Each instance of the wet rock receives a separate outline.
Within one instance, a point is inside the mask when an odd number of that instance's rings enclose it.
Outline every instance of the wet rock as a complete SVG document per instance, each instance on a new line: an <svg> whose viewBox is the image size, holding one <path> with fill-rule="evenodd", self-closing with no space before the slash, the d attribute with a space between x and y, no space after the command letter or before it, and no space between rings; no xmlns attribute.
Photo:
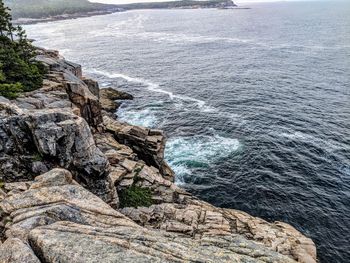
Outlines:
<svg viewBox="0 0 350 263"><path fill-rule="evenodd" d="M115 89L111 88L104 88L100 90L100 100L103 111L104 110L108 112L115 113L118 108L120 107L121 103L116 100L132 100L133 96L132 95L125 92L119 91Z"/></svg>
<svg viewBox="0 0 350 263"><path fill-rule="evenodd" d="M116 89L112 88L104 88L100 90L100 94L101 98L113 100L133 100L133 96L130 94L126 92L120 91Z"/></svg>

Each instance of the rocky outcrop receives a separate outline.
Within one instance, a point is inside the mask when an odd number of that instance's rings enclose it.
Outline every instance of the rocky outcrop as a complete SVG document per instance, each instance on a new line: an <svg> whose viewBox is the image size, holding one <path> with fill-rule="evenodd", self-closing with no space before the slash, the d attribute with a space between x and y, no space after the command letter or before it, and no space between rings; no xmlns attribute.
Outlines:
<svg viewBox="0 0 350 263"><path fill-rule="evenodd" d="M316 253L314 243L291 226L280 222L271 223L236 210L218 208L198 199L174 184L174 174L164 160L165 137L162 131L122 123L106 110L111 101L122 98L129 99L128 95L107 89L100 94L98 84L93 80L82 77L81 67L73 63L67 62L56 52L41 50L38 59L48 67L48 74L41 89L25 94L12 102L0 97L0 263L25 262L219 262L292 262L316 263ZM138 193L146 200L140 200Z"/></svg>
<svg viewBox="0 0 350 263"><path fill-rule="evenodd" d="M120 122L115 120L108 116L104 116L103 120L106 130L114 134L115 138L121 143L130 146L138 155L142 159L149 165L153 166L159 169L165 178L173 181L174 173L164 160L164 153L166 141L166 138L161 130L150 129L145 127L135 126Z"/></svg>
<svg viewBox="0 0 350 263"><path fill-rule="evenodd" d="M0 204L1 209L10 215L11 220L6 224L6 241L0 248L0 262L117 262L121 261L126 262L205 262L209 261L214 262L294 262L294 260L237 235L227 236L204 236L197 238L176 235L162 231L152 230L141 227L125 216L114 210L98 198L73 181L69 172L63 169L55 169L36 178L34 182L28 182L29 187L25 190L21 188L18 193L10 193Z"/></svg>
<svg viewBox="0 0 350 263"><path fill-rule="evenodd" d="M74 105L75 109L78 109L78 114L86 120L91 126L95 128L102 123L101 106L98 97L96 95L98 86L96 82L82 79L82 70L80 65L67 61L61 57L54 51L49 51L41 50L36 59L44 64L49 72L49 80L55 79L53 80L63 86L66 94Z"/></svg>
<svg viewBox="0 0 350 263"><path fill-rule="evenodd" d="M32 179L37 172L44 171L56 166L68 168L75 172L81 182L85 184L92 190L98 190L108 196L108 191L103 187L97 188L95 184L98 179L104 180L109 165L107 159L96 146L90 129L86 121L82 118L70 112L64 111L57 109L40 109L33 111L25 111L23 114L10 116L4 119L0 120L0 129L1 133L0 138L2 145L0 164L3 175L1 177L6 182ZM91 178L97 178L93 181Z"/></svg>
<svg viewBox="0 0 350 263"><path fill-rule="evenodd" d="M119 100L133 100L133 96L131 94L124 92L111 88L104 88L99 91L100 95L100 100L102 108L104 111L115 113L118 108L119 108L121 103L116 101Z"/></svg>

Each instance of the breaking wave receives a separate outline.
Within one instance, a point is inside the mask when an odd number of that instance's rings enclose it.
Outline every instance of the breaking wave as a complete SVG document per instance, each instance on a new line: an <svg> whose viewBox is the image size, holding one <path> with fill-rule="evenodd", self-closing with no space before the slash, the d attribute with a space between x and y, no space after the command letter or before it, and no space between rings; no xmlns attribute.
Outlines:
<svg viewBox="0 0 350 263"><path fill-rule="evenodd" d="M161 88L160 89L160 85L144 79L143 78L131 77L127 75L120 73L111 73L106 71L98 70L89 70L90 73L101 75L111 79L120 78L125 80L129 82L136 83L140 84L144 86L150 91L166 94L172 100L177 100L175 99L186 101L193 102L199 107L197 108L209 109L210 111L210 108L203 108L206 103L205 101L201 100L191 97L183 95L174 94L173 92L165 90Z"/></svg>

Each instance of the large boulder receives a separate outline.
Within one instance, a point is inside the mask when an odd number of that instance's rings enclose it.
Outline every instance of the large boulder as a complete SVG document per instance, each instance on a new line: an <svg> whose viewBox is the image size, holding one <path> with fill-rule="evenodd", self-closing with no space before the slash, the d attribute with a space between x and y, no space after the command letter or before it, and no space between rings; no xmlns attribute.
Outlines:
<svg viewBox="0 0 350 263"><path fill-rule="evenodd" d="M39 172L48 168L58 166L71 169L74 173L76 179L83 184L87 186L90 190L107 200L109 193L109 186L105 179L108 171L109 163L106 157L96 146L89 126L84 119L66 110L50 109L27 111L21 115L14 115L0 119L0 179L8 182L22 180L32 180L36 170ZM37 163L40 159L40 165Z"/></svg>

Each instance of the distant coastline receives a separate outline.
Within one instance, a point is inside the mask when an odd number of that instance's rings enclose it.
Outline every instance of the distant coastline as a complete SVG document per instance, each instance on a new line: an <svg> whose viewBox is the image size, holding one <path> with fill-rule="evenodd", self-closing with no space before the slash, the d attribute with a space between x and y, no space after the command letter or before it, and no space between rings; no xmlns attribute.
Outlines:
<svg viewBox="0 0 350 263"><path fill-rule="evenodd" d="M156 2L115 5L103 5L94 10L89 10L83 5L80 11L72 12L78 9L66 10L56 10L55 15L49 15L45 12L45 6L43 9L42 14L29 15L25 10L20 10L19 5L11 7L15 17L14 24L34 24L44 22L48 22L94 16L99 15L103 15L133 10L162 9L215 9L226 10L247 9L251 8L239 7L231 0L208 0L204 1L184 0L178 1ZM32 0L34 1L38 1L38 5L41 0ZM85 4L91 4L90 2L86 1ZM48 5L46 8L51 8ZM25 8L25 6L21 8Z"/></svg>
<svg viewBox="0 0 350 263"><path fill-rule="evenodd" d="M81 18L94 16L105 15L123 11L125 10L121 10L118 8L119 9L109 10L96 11L88 12L82 12L70 14L65 14L59 15L40 18L19 18L13 21L14 24L19 24L24 25L41 23L46 22L50 22L64 20Z"/></svg>

